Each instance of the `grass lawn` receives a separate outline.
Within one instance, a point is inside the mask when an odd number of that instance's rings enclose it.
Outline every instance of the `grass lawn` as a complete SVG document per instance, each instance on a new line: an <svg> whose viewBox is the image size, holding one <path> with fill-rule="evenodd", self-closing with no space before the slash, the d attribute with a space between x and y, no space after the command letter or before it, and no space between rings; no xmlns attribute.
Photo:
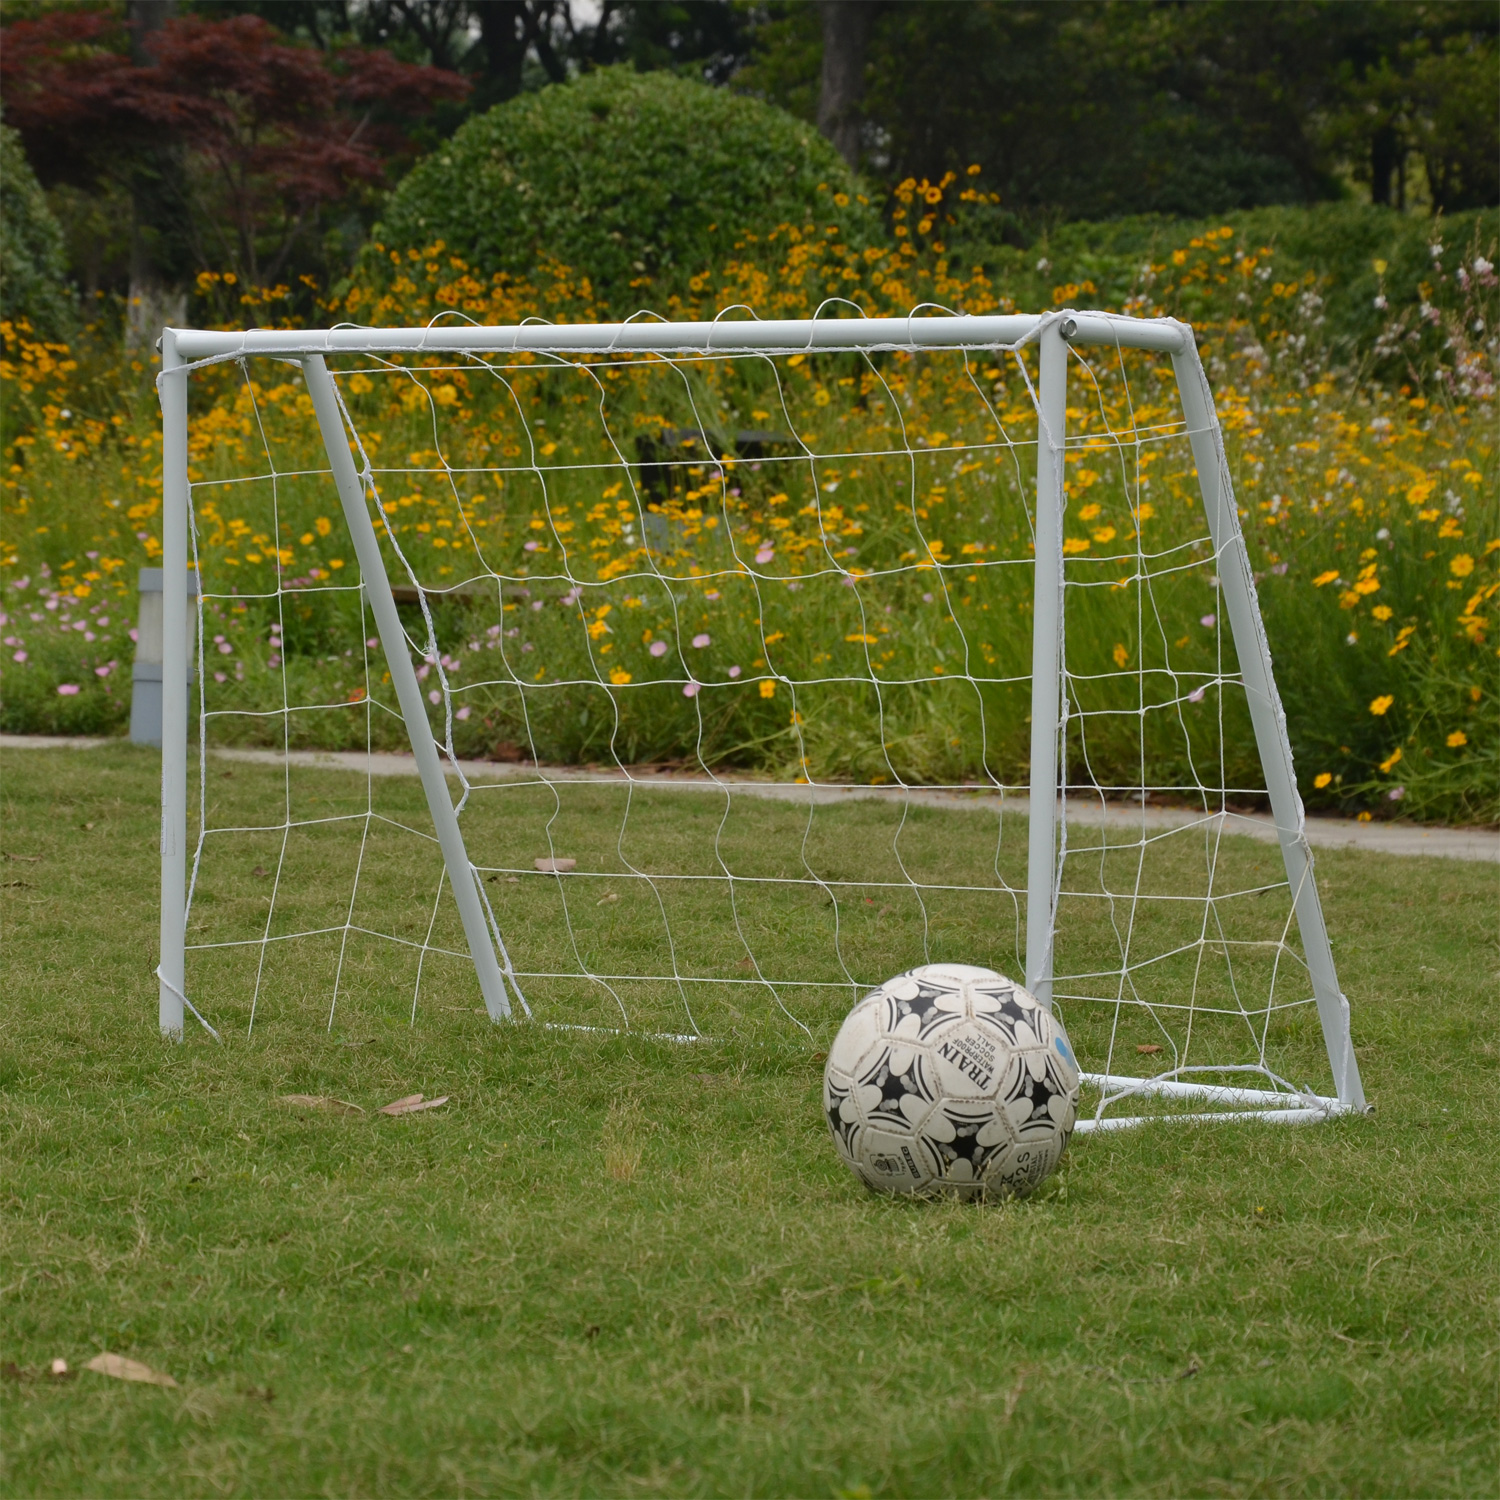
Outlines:
<svg viewBox="0 0 1500 1500"><path fill-rule="evenodd" d="M536 1493L842 1495L1060 1493L1469 1495L1493 1492L1499 1470L1496 1129L1500 1037L1495 866L1324 851L1317 862L1374 1116L1305 1129L1164 1127L1079 1141L1035 1200L981 1207L869 1197L835 1159L819 1109L820 1049L833 1014L815 1013L812 1029L692 1044L488 1024L459 965L435 966L414 1029L396 1000L356 986L332 1033L322 1027L317 963L276 983L306 1002L269 1010L250 1038L231 1006L222 1048L195 1029L175 1048L155 1033L157 759L125 748L73 753L6 752L2 792L7 999L0 1018L0 1355L25 1377L0 1384L0 1484L13 1495ZM76 1368L106 1347L172 1373L180 1389L33 1375L58 1355ZM415 1090L454 1099L432 1114L379 1118L373 1108ZM301 1111L276 1102L293 1091L355 1101L364 1116ZM237 921L232 881L203 920ZM253 768L236 769L232 796L264 796ZM938 833L965 814L932 813Z"/></svg>

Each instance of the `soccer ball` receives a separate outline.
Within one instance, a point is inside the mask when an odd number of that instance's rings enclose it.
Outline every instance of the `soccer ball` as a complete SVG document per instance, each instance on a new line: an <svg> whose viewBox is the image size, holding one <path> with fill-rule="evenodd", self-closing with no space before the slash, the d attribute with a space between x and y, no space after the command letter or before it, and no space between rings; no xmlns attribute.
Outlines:
<svg viewBox="0 0 1500 1500"><path fill-rule="evenodd" d="M1075 1123L1080 1072L1062 1023L1023 988L988 968L947 964L918 967L891 979L852 1008L832 1045L825 1068L824 1107L838 1153L869 1187L896 1193L944 1192L960 1195L1024 1195L1035 1189L1058 1164Z"/></svg>

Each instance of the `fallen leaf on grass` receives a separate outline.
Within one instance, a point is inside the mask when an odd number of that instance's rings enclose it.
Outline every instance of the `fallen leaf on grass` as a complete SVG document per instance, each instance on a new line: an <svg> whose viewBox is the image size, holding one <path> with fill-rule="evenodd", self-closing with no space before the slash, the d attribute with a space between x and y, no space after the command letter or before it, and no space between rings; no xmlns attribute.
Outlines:
<svg viewBox="0 0 1500 1500"><path fill-rule="evenodd" d="M1139 1054L1148 1055L1160 1054L1163 1049L1161 1045L1153 1043L1146 1044L1138 1044L1136 1049Z"/></svg>
<svg viewBox="0 0 1500 1500"><path fill-rule="evenodd" d="M290 1094L281 1097L280 1101L297 1108L315 1109L344 1114L363 1114L364 1110L360 1106L329 1096L318 1096L302 1094Z"/></svg>
<svg viewBox="0 0 1500 1500"><path fill-rule="evenodd" d="M619 898L617 894L611 892L603 896L595 905L601 905L618 902Z"/></svg>
<svg viewBox="0 0 1500 1500"><path fill-rule="evenodd" d="M381 1108L379 1112L388 1115L396 1115L437 1108L449 1102L449 1096L442 1096L438 1098L424 1101L424 1096L419 1093L396 1100Z"/></svg>
<svg viewBox="0 0 1500 1500"><path fill-rule="evenodd" d="M49 1369L49 1374L56 1379L68 1376L70 1372L66 1360L60 1357L52 1360Z"/></svg>
<svg viewBox="0 0 1500 1500"><path fill-rule="evenodd" d="M98 1355L85 1366L88 1370L125 1381L147 1383L170 1388L177 1388L178 1384L170 1375L155 1370L140 1362L105 1351Z"/></svg>
<svg viewBox="0 0 1500 1500"><path fill-rule="evenodd" d="M536 869L545 873L563 873L573 871L576 867L576 859L568 857L543 857L535 859L534 864Z"/></svg>

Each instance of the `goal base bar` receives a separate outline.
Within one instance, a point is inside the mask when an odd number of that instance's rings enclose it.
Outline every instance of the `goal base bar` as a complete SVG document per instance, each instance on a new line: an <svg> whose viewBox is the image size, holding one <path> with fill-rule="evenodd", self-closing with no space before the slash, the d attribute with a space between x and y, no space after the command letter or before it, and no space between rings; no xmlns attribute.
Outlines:
<svg viewBox="0 0 1500 1500"><path fill-rule="evenodd" d="M1285 1124L1313 1124L1341 1115L1368 1112L1354 1104L1332 1097L1299 1092L1235 1087L1197 1082L1168 1076L1152 1078L1082 1072L1081 1081L1107 1095L1106 1104L1116 1102L1124 1095L1191 1100L1206 1104L1249 1106L1236 1109L1150 1116L1084 1118L1076 1122L1075 1135L1126 1129L1154 1123L1213 1123L1250 1121Z"/></svg>

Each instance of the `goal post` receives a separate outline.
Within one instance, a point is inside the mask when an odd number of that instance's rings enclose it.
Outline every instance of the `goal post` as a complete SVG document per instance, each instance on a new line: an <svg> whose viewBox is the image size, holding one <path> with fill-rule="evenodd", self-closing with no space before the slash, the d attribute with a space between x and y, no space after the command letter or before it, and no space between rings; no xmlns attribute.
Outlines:
<svg viewBox="0 0 1500 1500"><path fill-rule="evenodd" d="M1105 1065L1084 1077L1100 1092L1094 1120L1079 1128L1110 1128L1135 1119L1106 1113L1115 1104L1143 1097L1183 1106L1161 1116L1179 1118L1245 1118L1293 1123L1366 1108L1350 1034L1349 1006L1339 986L1303 824L1288 736L1208 381L1190 327L1170 320L1064 310L1039 316L946 316L900 318L738 319L702 323L636 321L611 325L527 325L493 328L446 324L426 328L214 332L208 330L165 330L159 381L163 415L164 649L161 950L158 1022L163 1033L181 1039L185 1005L209 1025L194 1003L188 974L188 915L210 835L280 834L283 860L289 832L319 820L294 816L289 794L282 823L256 828L210 828L206 793L200 794L196 843L188 828L190 720L187 651L190 565L201 568L197 608L216 599L272 600L277 609L299 589L373 617L374 636L364 645L382 660L394 703L378 706L369 685L348 703L364 706L364 747L369 752L376 709L401 718L457 917L486 1011L494 1022L529 1011L525 961L507 937L505 912L496 912L485 883L498 880L511 863L475 863L462 819L472 789L456 752L454 694L459 665L440 641L434 601L446 609L467 599L492 598L497 622L488 642L471 643L471 654L499 646L502 662L487 685L514 703L530 734L530 705L541 690L506 654L505 642L519 627L506 627L506 614L562 605L583 627L575 676L545 687L597 689L621 726L623 693L648 687L640 673L608 667L593 642L612 630L605 617L615 607L603 590L612 580L638 578L662 587L681 676L661 680L664 693L671 683L698 715L700 783L723 797L727 823L738 783L704 755L702 701L711 693L750 692L740 665L729 668L727 678L700 677L688 654L711 634L693 632L677 618L701 598L720 600L708 584L747 584L759 634L758 697L769 702L784 688L792 696L791 723L800 773L787 795L800 796L804 790L809 826L822 791L920 798L924 783L897 768L883 739L880 754L891 774L833 780L815 774L809 761L798 702L811 702L828 683L845 684L875 703L877 737L887 734L887 710L897 687L909 694L961 684L970 688L986 737L995 693L1026 680L1030 712L1024 781L990 771L988 740L980 758L984 775L954 783L949 790L995 792L1009 817L1025 807L1025 880L1009 880L995 860L995 880L986 888L1016 906L1016 959L1023 961L1026 984L1048 1006L1095 1001L1113 1007L1114 1020L1099 1033L1105 1039ZM684 972L667 880L720 882L735 929L744 943L749 976L717 982L761 985L790 1016L783 994L798 984L844 989L852 996L880 973L856 975L846 960L839 928L839 900L852 901L856 881L833 877L810 864L805 839L800 858L804 871L789 876L739 874L714 841L716 865L705 873L667 875L625 855L624 823L614 871L653 899L652 913L659 912L671 972L641 976L598 964L583 952L560 870L549 870L558 887L556 909L576 962L577 977L604 989L619 1003L621 993L633 982L675 985L686 996L684 985L700 977ZM279 534L260 549L273 558L274 572L260 591L216 590L203 580L194 492L216 483L268 487L273 506L294 485L309 485L320 479L306 464L291 465L275 455L261 412L261 388L247 374L253 362L288 364L298 370L324 464L320 481L331 479L358 582L344 583L345 575L314 569L315 584L289 578ZM1222 703L1216 728L1211 718L1202 732L1186 715L1199 711L1209 688L1221 699L1229 688L1241 691L1285 873L1288 922L1281 936L1232 939L1223 913L1248 892L1238 887L1222 892L1215 886L1223 838L1243 829L1223 745L1226 732ZM474 372L498 395L488 437L491 448L514 430L515 459L471 463L460 472L434 437L435 458L410 458L404 470L372 458L341 385L349 361L364 362L351 380L401 382L408 406L439 435L443 412L461 399L454 387L422 383L428 367ZM784 514L772 517L764 538L746 525L738 542L730 489L738 464L760 469L762 460L746 460L783 434L757 430L740 434L740 459L716 432L721 413L708 409L704 369L732 369L740 361L771 369L768 388L779 394L781 410L754 414L790 427L788 456L764 462L800 466L808 475L804 564L789 549L794 530ZM670 438L698 459L702 494L712 493L723 513L723 527L712 533L718 560L669 565L665 546L688 553L687 543L661 541L685 528L692 535L718 525L719 516L704 520L709 500L700 500L696 512L673 499L657 504L648 486L677 482L689 459L643 459L608 413L604 378L664 369L680 377L681 407L692 423L662 427L658 444ZM917 520L920 459L933 504L941 507L981 466L1010 464L1019 470L1023 449L1035 443L1031 515L1021 518L1031 557L985 558L986 545L978 539L957 556ZM843 980L797 976L777 984L764 971L762 955L745 935L740 902L761 896L763 887L798 884L828 896L834 910L834 947ZM188 382L199 372L229 364L241 372L265 447L264 472L189 478ZM767 629L772 586L780 609L784 594L817 581L841 584L856 600L858 626L843 639L857 648L841 676L830 666L822 677L778 664L770 646L779 633ZM1008 569L1006 580L1019 576L1016 568L1028 569L1031 643L1025 673L973 670L972 625L961 623L948 591L961 575L973 583L980 576L968 569ZM936 579L944 621L962 643L963 670L932 666L930 675L885 680L871 650L889 626L875 624L878 599L865 597L878 583L900 586L880 606L887 617L928 572ZM539 575L528 566L500 562L470 524L458 482L526 483L537 497L529 524L545 540L526 543L560 561L545 576L569 592L538 602L531 587ZM395 489L409 474L434 474L452 489L460 524L431 543L462 564L453 583L435 583L430 576L418 575L389 518L405 500L387 499L381 486L394 475ZM834 491L862 479L866 493L909 488L916 547L871 566L843 561L858 549L835 550L836 526L857 536L865 528L836 506L825 512ZM1293 1004L1275 996L1287 981L1283 966L1303 966L1332 1079L1328 1095L1289 1086L1268 1064L1268 1035ZM913 438L907 424L922 396L921 374L893 385L878 361L897 359L920 372L923 359L958 361L978 397L970 402L988 436L963 444L943 432ZM593 455L571 466L543 462L546 420L516 394L516 379L577 375L599 410ZM1176 897L1155 890L1145 871L1155 837L1144 820L1153 791L1171 792L1202 815L1185 819L1194 836L1201 834L1208 861L1203 894ZM1205 531L1153 553L1144 539L1153 506L1145 498L1150 446L1186 440ZM1190 676L1175 666L1165 641L1172 634L1146 618L1164 599L1179 600L1186 580L1212 568L1214 596L1221 601L1201 622L1225 641L1235 662L1191 677L1199 683L1191 692L1184 687ZM1177 973L1183 962L1199 966L1181 981L1188 999L1172 1003L1183 1026L1169 1041L1177 1065L1146 1077L1125 1071L1118 1064L1120 1017L1127 1008L1153 1012L1150 992L1153 974ZM782 376L813 356L850 359L855 375L828 375L810 398L817 408L831 404L830 386L840 383L861 393L844 415L866 421L862 446L812 448ZM611 523L620 548L629 548L613 561L586 571L577 543L571 543L572 520L561 520L552 488L599 473L629 487L632 502L616 501L621 521ZM1088 478L1090 453L1113 453L1120 459L1120 528L1109 525L1094 530L1102 548L1134 518L1133 561L1128 548L1110 556L1107 576L1102 555L1081 558L1092 543L1067 535L1072 490L1100 481ZM1207 1015L1213 1008L1199 1003L1199 978L1206 962L1223 960L1233 998L1214 1014L1242 1019L1252 1040L1250 1060L1201 1062L1190 1052L1194 1026L1209 1030ZM1143 598L1135 645L1114 644L1115 671L1075 668L1069 648L1087 656L1092 650L1087 624L1069 633L1070 609L1080 610L1080 621L1100 617L1101 600ZM1173 373L1181 411L1177 419L1137 417L1124 360L1127 351L1166 358ZM1079 946L1090 951L1058 970L1058 942L1068 938L1069 913L1092 901L1106 906L1119 965L1104 965L1093 937ZM1137 958L1134 935L1152 903L1177 900L1194 914L1202 909L1198 937L1163 938L1147 958ZM1007 437L998 400L974 377L974 361L1014 362L1012 406L1027 408L1035 425L1034 439ZM1142 744L1135 782L1096 774L1091 761L1099 736L1119 738L1134 715ZM1146 723L1152 714L1175 718L1187 749L1173 752L1188 769L1154 782ZM1098 845L1070 843L1070 830L1106 829L1120 807L1121 785L1140 805L1141 827L1127 841L1112 841L1108 831L1098 832ZM266 723L280 715L281 751L290 753L291 700L282 655L285 624L271 625L269 668L282 674L281 708L258 710ZM1104 417L1070 440L1069 382L1071 364ZM1238 946L1261 964L1269 987L1265 1003L1246 1004L1232 968ZM230 711L209 708L210 675L200 659L197 677L200 780L213 716ZM381 936L354 919L354 893L342 925L309 926L288 936L319 937L342 930L338 975L351 935ZM905 884L921 908L921 959L929 947L926 894L951 887L916 879L893 848ZM273 933L270 913L260 938L240 937L206 944L210 949L258 946L257 993ZM1194 734L1218 733L1218 781L1203 781ZM420 603L425 639L417 640L398 611L398 591ZM1069 885L1082 853L1088 853L1100 870L1098 891ZM608 741L625 789L625 820L640 780ZM439 918L435 903L425 937L398 940L421 953L442 950L434 935ZM1122 854L1135 861L1134 887L1102 872ZM1116 380L1128 419L1115 420L1100 381ZM373 811L366 808L353 884L361 882ZM890 437L883 447L870 436L870 407L879 406ZM438 735L428 714L428 700L442 708L446 729ZM555 794L560 779L538 766L535 778ZM344 703L310 701L307 711L344 711ZM602 600L591 616L582 613L584 596ZM532 978L560 980L569 976L544 968ZM1025 902L1024 946L1019 941L1019 905ZM512 534L506 556L525 558ZM651 643L651 659L664 660L660 639ZM1085 576L1073 576L1081 559L1095 570ZM461 795L455 804L450 778L457 776ZM424 690L423 679L436 672L436 686ZM1140 1052L1161 1053L1162 1046L1141 1044ZM787 494L769 496L770 505L787 503ZM601 502L589 517L596 522L607 508ZM833 480L819 476L838 460ZM1099 505L1074 506L1074 512L1099 511ZM989 663L995 650L987 641L982 648ZM502 877L513 885L521 876L513 872ZM1163 643L1148 645L1153 628ZM927 462L941 456L941 471Z"/></svg>

